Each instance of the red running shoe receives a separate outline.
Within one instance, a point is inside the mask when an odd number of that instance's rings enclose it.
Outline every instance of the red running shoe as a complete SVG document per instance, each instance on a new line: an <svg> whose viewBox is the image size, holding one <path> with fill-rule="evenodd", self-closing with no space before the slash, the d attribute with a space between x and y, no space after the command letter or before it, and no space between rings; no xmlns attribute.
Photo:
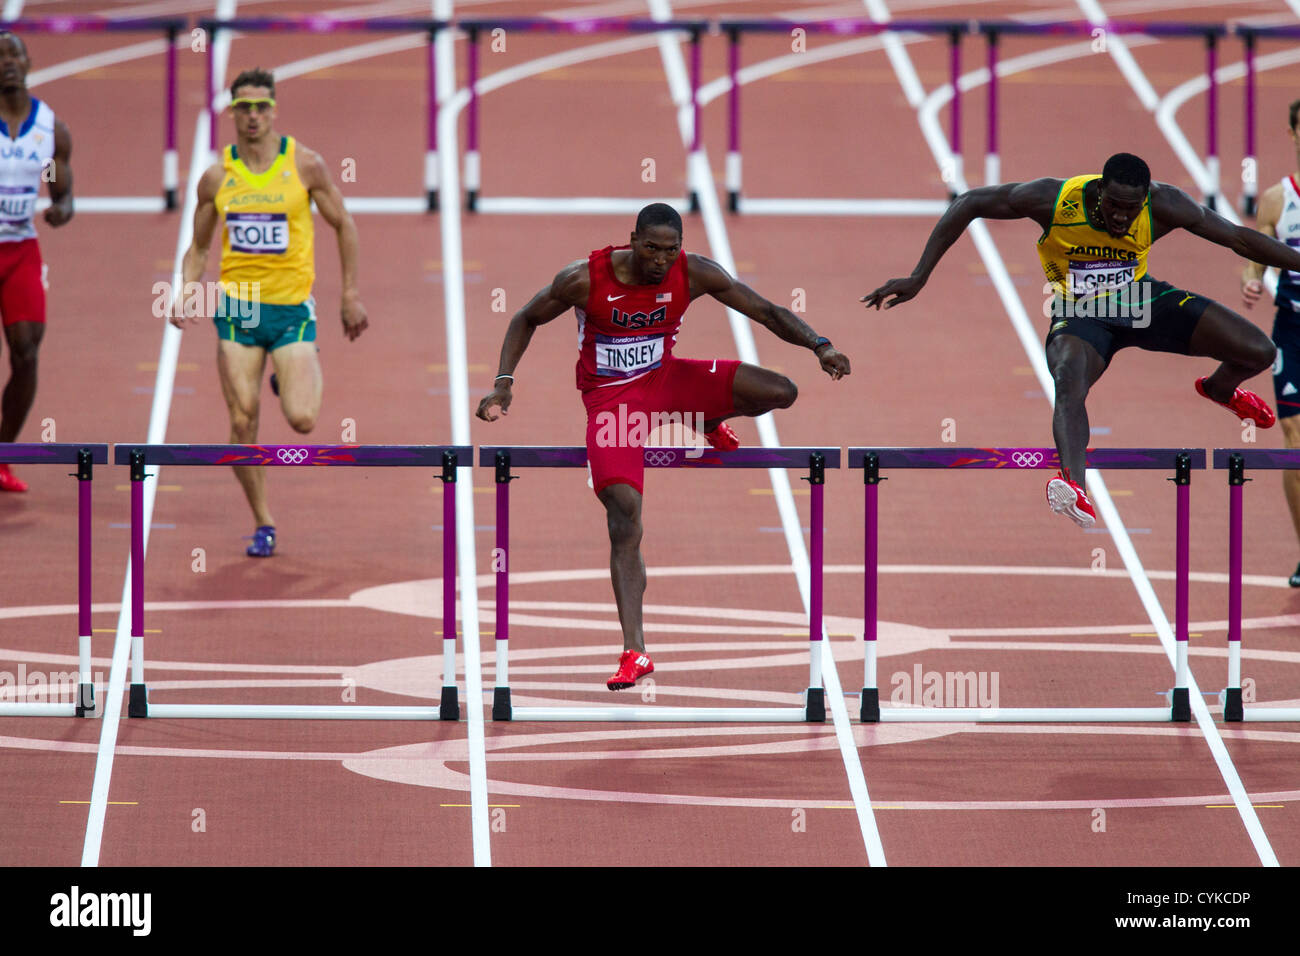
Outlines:
<svg viewBox="0 0 1300 956"><path fill-rule="evenodd" d="M1271 428L1276 422L1275 414L1269 405L1258 394L1237 387L1231 400L1227 403L1215 402L1233 412L1238 418L1251 420L1260 428ZM1197 393L1213 402L1204 389L1205 376L1196 380L1195 386Z"/></svg>
<svg viewBox="0 0 1300 956"><path fill-rule="evenodd" d="M1066 515L1082 528L1088 528L1094 525L1096 520L1095 512L1083 488L1061 473L1047 482L1046 490L1047 501L1053 512Z"/></svg>
<svg viewBox="0 0 1300 956"><path fill-rule="evenodd" d="M716 449L728 451L737 450L740 446L740 441L733 429L723 421L714 430L706 432L704 436L710 445Z"/></svg>
<svg viewBox="0 0 1300 956"><path fill-rule="evenodd" d="M27 492L29 487L27 483L13 475L8 464L0 464L0 491L15 492Z"/></svg>
<svg viewBox="0 0 1300 956"><path fill-rule="evenodd" d="M638 679L653 672L655 667L648 655L643 651L628 649L622 653L616 673L607 680L607 687L612 691L625 689L633 686Z"/></svg>

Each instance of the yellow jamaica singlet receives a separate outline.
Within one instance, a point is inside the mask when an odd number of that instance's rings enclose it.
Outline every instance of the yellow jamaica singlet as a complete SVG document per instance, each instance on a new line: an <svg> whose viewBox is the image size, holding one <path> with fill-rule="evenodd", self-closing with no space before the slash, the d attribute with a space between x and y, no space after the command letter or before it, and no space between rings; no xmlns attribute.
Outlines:
<svg viewBox="0 0 1300 956"><path fill-rule="evenodd" d="M1152 229L1149 193L1128 234L1119 239L1090 223L1085 210L1084 195L1085 186L1100 176L1091 174L1072 177L1063 183L1056 200L1050 225L1038 241L1038 252L1047 279L1057 294L1070 299L1112 294L1147 274L1146 256L1152 242Z"/></svg>
<svg viewBox="0 0 1300 956"><path fill-rule="evenodd" d="M240 294L240 289L259 288L260 303L294 306L309 299L314 278L313 229L309 192L298 177L295 139L282 136L279 153L267 171L256 175L245 164L232 144L223 151L223 182L216 196L216 205L225 220L220 279L225 293L233 298L246 299L249 293Z"/></svg>

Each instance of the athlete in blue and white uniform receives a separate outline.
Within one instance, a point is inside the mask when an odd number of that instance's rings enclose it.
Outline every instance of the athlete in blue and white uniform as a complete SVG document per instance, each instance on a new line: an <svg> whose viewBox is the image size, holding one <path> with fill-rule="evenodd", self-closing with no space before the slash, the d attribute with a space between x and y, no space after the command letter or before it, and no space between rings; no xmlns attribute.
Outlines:
<svg viewBox="0 0 1300 956"><path fill-rule="evenodd" d="M1300 448L1300 273L1282 270L1279 274L1275 300L1276 312L1272 334L1277 351L1272 371L1279 419L1287 448ZM1290 135L1297 153L1295 167L1297 171L1266 190L1259 203L1256 226L1262 233L1275 236L1292 248L1300 248L1300 132L1300 99L1289 106ZM1242 294L1247 307L1253 307L1264 291L1263 282L1264 266L1251 262L1242 273ZM1283 477L1284 490L1298 540L1300 540L1300 471L1284 471ZM1300 587L1300 565L1288 580L1292 587Z"/></svg>
<svg viewBox="0 0 1300 956"><path fill-rule="evenodd" d="M66 126L57 119L49 105L31 96L25 83L30 64L23 41L9 31L0 31L0 314L9 351L11 374L0 401L0 442L14 442L33 404L37 381L37 355L45 327L45 276L34 224L35 209L42 181L47 182L52 203L43 216L49 225L60 227L74 215L70 166L71 138ZM28 485L13 475L8 465L0 464L0 491L26 492Z"/></svg>

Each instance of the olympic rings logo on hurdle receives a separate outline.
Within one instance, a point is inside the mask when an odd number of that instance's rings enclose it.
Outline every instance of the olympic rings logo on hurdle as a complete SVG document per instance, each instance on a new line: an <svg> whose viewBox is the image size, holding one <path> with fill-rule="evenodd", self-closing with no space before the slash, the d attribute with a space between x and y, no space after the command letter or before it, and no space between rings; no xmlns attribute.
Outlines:
<svg viewBox="0 0 1300 956"><path fill-rule="evenodd" d="M676 461L677 457L676 451L669 450L669 451L654 449L646 449L645 454L645 463L651 466L664 467L673 465Z"/></svg>
<svg viewBox="0 0 1300 956"><path fill-rule="evenodd" d="M282 448L277 450L277 456L282 463L293 465L300 464L306 460L309 453L305 448Z"/></svg>
<svg viewBox="0 0 1300 956"><path fill-rule="evenodd" d="M1044 458L1042 452L1027 452L1017 451L1012 454L1011 459L1018 467L1027 468L1033 468L1041 464Z"/></svg>

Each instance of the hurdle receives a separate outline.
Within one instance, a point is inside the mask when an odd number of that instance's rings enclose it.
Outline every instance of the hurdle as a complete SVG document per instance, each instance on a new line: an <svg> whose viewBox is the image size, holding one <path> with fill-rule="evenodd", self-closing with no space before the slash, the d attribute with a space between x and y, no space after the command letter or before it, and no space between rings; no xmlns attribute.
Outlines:
<svg viewBox="0 0 1300 956"><path fill-rule="evenodd" d="M494 468L496 491L496 553L507 558L495 568L496 632L496 669L492 716L494 721L532 720L544 721L755 722L825 722L825 694L821 670L822 632L824 483L826 469L840 467L840 449L804 447L746 448L721 453L710 448L646 447L644 453L647 468L719 468L807 470L810 487L810 606L809 623L810 677L803 707L766 708L752 707L726 708L634 706L554 707L513 707L508 678L509 611L509 494L512 468L585 468L588 462L585 446L479 446L479 466Z"/></svg>
<svg viewBox="0 0 1300 956"><path fill-rule="evenodd" d="M129 717L324 719L458 720L460 715L455 675L456 613L456 528L454 504L457 467L468 467L473 459L469 446L426 445L118 445L114 447L116 465L129 465L131 484L131 547L132 673L128 709ZM336 467L441 467L443 507L443 684L438 707L411 706L150 704L144 676L144 543L143 512L146 465Z"/></svg>
<svg viewBox="0 0 1300 956"><path fill-rule="evenodd" d="M424 195L420 197L345 197L345 206L353 213L421 213L438 211L438 175L437 100L435 88L436 68L436 39L440 31L448 26L447 21L412 18L338 18L310 15L301 17L240 17L225 19L202 18L198 25L214 39L220 29L249 33L310 34L330 34L342 32L423 33L427 39L426 72L426 148L424 162ZM207 78L209 129L209 142L215 151L218 142L217 115L228 100L228 94L219 89L212 52L215 44L208 43Z"/></svg>
<svg viewBox="0 0 1300 956"><path fill-rule="evenodd" d="M18 444L0 443L0 464L76 464L78 485L78 662L76 700L65 704L54 702L0 701L0 716L95 716L94 684L91 678L92 481L94 464L108 464L108 444L42 443ZM54 694L55 684L49 681L50 694Z"/></svg>
<svg viewBox="0 0 1300 956"><path fill-rule="evenodd" d="M1248 478L1244 475L1248 467L1257 470L1300 470L1300 449L1214 449L1213 454L1214 468L1227 470L1229 490L1229 544L1228 683L1220 698L1224 711L1224 722L1261 721L1300 721L1300 708L1286 708L1244 707L1241 684L1242 598L1243 570L1242 542L1243 524L1243 487Z"/></svg>
<svg viewBox="0 0 1300 956"><path fill-rule="evenodd" d="M1176 38L1203 38L1210 84L1207 102L1207 167L1212 182L1203 199L1213 209L1219 190L1219 165L1217 135L1217 81L1215 77L1217 43L1228 32L1224 24L1112 21L1096 24L1080 20L1031 23L1008 20L956 20L898 19L880 22L861 18L835 18L817 21L786 19L722 19L717 28L728 36L729 113L726 182L730 212L781 215L929 216L942 214L948 203L935 199L787 198L753 198L742 196L741 114L739 104L740 45L746 33L789 33L798 29L808 35L838 36L911 35L947 37L949 83L953 91L949 114L948 148L951 169L944 172L949 201L956 196L955 184L963 178L962 106L961 101L962 37L982 35L986 43L988 81L986 93L986 131L984 185L994 185L1002 181L998 139L999 105L998 64L1000 39L1013 35L1045 37L1067 35L1097 38L1098 32Z"/></svg>
<svg viewBox="0 0 1300 956"><path fill-rule="evenodd" d="M1274 39L1286 39L1294 41L1300 37L1300 26L1293 25L1260 27L1234 23L1233 30L1243 41L1245 77L1243 113L1244 127L1244 152L1242 172L1243 197L1242 202L1243 215L1254 217L1257 212L1258 185L1256 96L1257 92L1257 48L1259 40Z"/></svg>
<svg viewBox="0 0 1300 956"><path fill-rule="evenodd" d="M705 20L626 20L609 17L594 17L571 21L540 18L519 17L488 19L460 19L455 24L468 35L468 102L466 154L464 164L466 207L469 212L550 214L558 211L573 214L601 213L622 215L636 212L655 199L648 197L567 197L561 198L481 197L481 170L479 140L479 38L482 33L493 35L498 31L576 35L599 33L647 34L654 33L686 33L691 43L690 72L692 119L692 136L686 164L687 208L691 213L700 211L699 200L691 172L692 159L701 153L701 125L699 97L701 61L700 56L700 38L710 25ZM676 206L683 204L681 199L658 200Z"/></svg>
<svg viewBox="0 0 1300 956"><path fill-rule="evenodd" d="M176 49L180 32L187 27L187 21L179 18L157 18L141 17L114 19L80 16L56 16L0 21L0 28L21 35L28 33L63 35L79 33L162 33L166 39L164 75L165 97L162 190L161 200L150 197L76 197L76 212L146 212L173 211L177 208L178 164L176 129L177 91L177 70ZM44 199L38 209L49 203Z"/></svg>
<svg viewBox="0 0 1300 956"><path fill-rule="evenodd" d="M864 673L860 718L864 722L1106 722L1191 721L1187 657L1188 629L1190 487L1191 471L1206 469L1206 450L1178 448L1152 449L1109 448L1087 450L1089 469L1144 470L1173 469L1176 488L1176 622L1175 687L1170 691L1170 708L989 708L929 707L881 708L876 677L878 607L878 492L882 469L944 469L1059 470L1060 464L1055 448L982 448L936 447L849 448L848 467L863 469L865 489L864 545Z"/></svg>

